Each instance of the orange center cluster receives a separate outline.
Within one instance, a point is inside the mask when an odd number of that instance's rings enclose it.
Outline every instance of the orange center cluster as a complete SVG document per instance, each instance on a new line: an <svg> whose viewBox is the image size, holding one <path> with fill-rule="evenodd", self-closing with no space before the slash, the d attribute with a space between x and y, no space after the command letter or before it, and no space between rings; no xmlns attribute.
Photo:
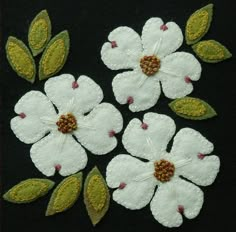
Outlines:
<svg viewBox="0 0 236 232"><path fill-rule="evenodd" d="M76 119L74 115L70 113L63 115L61 115L59 119L56 123L56 124L58 127L58 131L62 132L63 134L72 132L72 131L77 129L77 123Z"/></svg>
<svg viewBox="0 0 236 232"><path fill-rule="evenodd" d="M151 76L158 72L158 71L160 68L160 59L159 59L154 55L150 56L145 56L142 58L141 58L140 62L140 66L142 70L142 72L148 76Z"/></svg>
<svg viewBox="0 0 236 232"><path fill-rule="evenodd" d="M162 159L163 160L156 161L154 164L155 170L154 175L156 178L158 180L162 182L166 182L170 180L173 176L175 171L175 167L174 164L166 160Z"/></svg>

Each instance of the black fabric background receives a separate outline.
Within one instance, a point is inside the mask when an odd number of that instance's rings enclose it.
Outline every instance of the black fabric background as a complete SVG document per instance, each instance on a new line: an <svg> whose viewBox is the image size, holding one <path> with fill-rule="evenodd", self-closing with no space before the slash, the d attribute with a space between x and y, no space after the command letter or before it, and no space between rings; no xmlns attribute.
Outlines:
<svg viewBox="0 0 236 232"><path fill-rule="evenodd" d="M44 177L35 167L31 161L29 154L30 146L19 141L12 132L9 125L10 119L14 117L14 105L22 95L31 90L38 90L43 91L44 83L37 80L33 85L20 78L13 72L6 59L4 48L8 36L13 35L27 43L27 35L29 24L36 14L43 9L47 9L51 19L54 35L65 29L69 30L71 41L71 48L68 61L60 73L70 73L76 76L83 74L90 76L102 87L105 96L103 100L112 103L120 110L124 118L124 128L133 117L142 118L145 112L133 113L129 111L127 105L121 106L115 100L111 87L112 78L119 72L109 70L100 59L100 50L110 31L119 26L128 26L140 33L146 20L152 17L160 17L166 22L174 20L184 31L186 21L191 13L210 2L206 0L191 1L187 0L154 0L140 1L128 0L124 1L101 0L97 1L89 0L70 1L66 0L3 0L1 4L1 54L0 58L1 122L1 183L0 188L1 194L20 181L32 177L42 178ZM177 130L184 127L191 127L199 131L216 145L214 153L220 156L221 162L221 170L213 185L202 188L205 195L205 201L199 216L193 220L184 219L183 226L172 231L202 231L230 231L236 226L235 219L235 205L236 168L235 139L234 135L236 114L235 101L235 88L236 84L235 67L235 60L233 58L218 64L207 64L202 62L202 75L200 80L194 84L194 90L191 96L203 99L210 103L219 114L216 118L205 121L190 121L178 117L167 107L170 100L161 95L158 104L148 111L167 114L174 119L177 125ZM135 211L128 210L112 201L108 213L94 229L85 210L82 194L74 207L64 213L49 217L44 216L46 208L50 195L47 196L33 203L25 205L16 205L1 200L1 231L5 232L22 231L28 232L33 231L79 231L86 232L95 231L99 232L118 231L130 232L139 231L170 231L158 223L153 217L148 206L141 210ZM215 5L213 22L205 39L215 39L227 46L234 55L236 54L234 42L235 38L235 14L236 10L233 0L211 0ZM107 164L115 155L126 152L121 144L121 132L118 136L119 144L117 148L107 155L98 157L87 152L89 159L87 167L83 172L85 176L96 164L104 176ZM192 49L185 44L178 50L193 53ZM59 176L50 178L58 183L63 179Z"/></svg>

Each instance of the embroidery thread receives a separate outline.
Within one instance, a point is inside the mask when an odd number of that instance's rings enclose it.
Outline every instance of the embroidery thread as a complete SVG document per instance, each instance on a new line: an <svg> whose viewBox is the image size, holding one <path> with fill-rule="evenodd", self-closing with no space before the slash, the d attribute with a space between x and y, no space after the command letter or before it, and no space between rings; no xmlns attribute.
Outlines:
<svg viewBox="0 0 236 232"><path fill-rule="evenodd" d="M33 144L30 151L31 158L36 167L46 176L53 176L57 170L61 176L67 176L75 173L85 168L88 158L84 147L96 155L102 155L106 154L115 148L117 144L117 140L115 134L120 132L123 126L123 119L121 114L112 104L106 103L101 103L103 96L102 89L90 78L86 76L80 76L77 81L71 74L65 74L49 79L45 84L45 89L46 95L38 91L31 91L22 96L15 106L15 111L18 115L11 120L11 128L18 139L27 144ZM73 88L75 81L78 85L78 88ZM58 108L58 114L54 108L53 103ZM113 131L113 136L109 136L111 131Z"/></svg>
<svg viewBox="0 0 236 232"><path fill-rule="evenodd" d="M232 55L227 48L218 42L214 40L207 40L196 43L192 47L193 49L196 54L199 58L205 62L210 63L217 63L230 58L232 57Z"/></svg>
<svg viewBox="0 0 236 232"><path fill-rule="evenodd" d="M28 41L32 54L26 45L21 41L13 36L9 36L6 45L6 52L8 61L14 71L21 77L34 84L36 73L36 67L35 62L33 56L36 56L42 52L43 54L40 60L38 73L40 81L50 77L54 75L60 71L64 65L67 59L70 45L69 34L67 30L63 31L57 35L50 41L51 37L51 23L50 19L46 10L44 10L35 16L30 25L28 33ZM44 48L45 50L43 53Z"/></svg>
<svg viewBox="0 0 236 232"><path fill-rule="evenodd" d="M69 51L69 46L70 44L68 31L63 31L57 35L50 41L43 54L40 61L39 66L39 79L42 80L52 76L59 72L62 68L66 62Z"/></svg>
<svg viewBox="0 0 236 232"><path fill-rule="evenodd" d="M73 206L77 200L80 194L82 187L82 174L80 171L80 173L72 175L63 180L56 188L53 192L48 205L46 213L46 216L51 216L55 214L60 213L67 210Z"/></svg>
<svg viewBox="0 0 236 232"><path fill-rule="evenodd" d="M46 46L49 41L51 37L51 23L50 19L46 10L42 10L33 20L30 25L28 35L28 40L29 46L32 52L33 56L36 56L42 52Z"/></svg>
<svg viewBox="0 0 236 232"><path fill-rule="evenodd" d="M216 112L209 104L202 100L197 98L189 97L185 97L183 98L177 99L173 101L169 104L170 108L179 116L187 119L196 120L202 120L211 118L217 116L217 114Z"/></svg>
<svg viewBox="0 0 236 232"><path fill-rule="evenodd" d="M192 49L201 60L208 63L217 63L230 58L232 57L232 55L227 48L220 43L214 40L210 40L200 41L203 37L208 31L212 20L213 10L213 4L208 4L208 5L198 10L191 15L188 20L186 25L185 34L186 43L189 45L192 45Z"/></svg>
<svg viewBox="0 0 236 232"><path fill-rule="evenodd" d="M124 154L118 155L110 161L107 167L106 176L106 180L109 187L115 189L113 193L113 200L125 207L132 210L137 210L147 206L151 200L150 207L154 217L158 222L167 227L179 227L183 221L182 215L190 219L195 218L199 213L203 204L203 193L199 187L181 178L181 176L198 185L203 186L207 186L213 183L219 171L220 163L218 156L208 154L212 153L214 145L210 142L197 131L190 128L183 128L175 135L173 144L170 152L166 151L167 146L175 132L176 128L174 121L169 117L165 115L154 113L145 113L143 122L149 126L146 130L142 128L142 122L138 119L131 120L124 132L122 139L123 144L126 149L132 156ZM147 160L147 163L131 156Z"/></svg>
<svg viewBox="0 0 236 232"><path fill-rule="evenodd" d="M29 50L25 44L23 42L16 38L12 36L10 36L7 41L6 46L6 52L8 61L11 66L16 73L21 77L32 83L35 81L36 69L35 63L33 58Z"/></svg>
<svg viewBox="0 0 236 232"><path fill-rule="evenodd" d="M185 34L185 38L188 45L194 44L200 40L208 31L209 30L212 19L213 11L213 4L208 4L208 5L198 10L191 15L188 20L186 25Z"/></svg>
<svg viewBox="0 0 236 232"><path fill-rule="evenodd" d="M166 151L167 145L175 133L175 123L169 116L154 113L145 113L143 123L136 119L131 120L124 132L122 139L125 148L131 155L118 155L108 164L106 175L107 184L97 167L93 168L86 177L83 194L86 209L94 227L102 219L109 209L110 195L107 185L114 189L113 198L116 202L131 210L141 209L149 203L154 218L166 227L179 227L183 221L182 216L192 219L198 215L203 205L203 192L196 185L207 186L213 183L219 171L220 163L218 156L209 155L213 150L213 144L198 132L190 128L183 128L175 135L171 152ZM122 114L110 103L102 103L103 93L100 87L90 77L80 76L77 80L69 73L49 79L45 84L46 95L38 91L31 91L22 96L15 106L16 117L11 120L11 128L18 139L27 144L33 144L30 151L31 159L40 172L47 176L51 176L58 172L63 176L68 176L53 190L46 212L46 217L65 211L73 206L77 200L82 189L82 172L76 173L87 166L87 155L84 148L97 155L104 155L113 150L117 144L115 135L121 131L123 126ZM183 44L183 33L175 22L164 23L161 18L150 18L144 25L141 37L130 27L118 27L109 34L107 43L101 48L101 56L105 65L112 70L133 69L114 76L112 85L116 100L121 104L128 104L131 111L136 112L148 109L156 104L162 89L166 97L174 100L168 105L176 114L186 119L201 120L217 116L215 110L203 100L186 96L193 91L192 81L199 80L201 73L201 65L192 54L184 52L175 52ZM33 83L36 75L36 68L33 56L42 53L38 69L39 80L43 80L53 76L61 70L67 59L70 46L69 32L65 30L51 38L51 22L46 9L35 16L29 27L28 36L29 50L23 42L10 35L6 44L7 59L15 72L20 76ZM212 20L213 4L209 4L192 14L186 24L185 37L187 44L191 45L197 56L204 62L217 63L232 56L226 47L214 40L200 41L209 29ZM47 194L55 184L52 180L32 178L21 182L4 194L3 199L13 203L30 203ZM145 162L131 156L149 160ZM195 184L182 179L182 176Z"/></svg>
<svg viewBox="0 0 236 232"><path fill-rule="evenodd" d="M156 104L161 93L160 82L161 82L163 91L166 97L173 99L183 97L189 94L193 91L193 86L191 82L199 80L201 73L201 65L193 55L189 53L175 51L182 45L183 39L183 35L179 26L173 22L164 23L161 18L150 18L144 25L141 38L133 29L126 27L118 27L109 34L108 38L109 42L104 43L101 50L101 57L105 65L112 70L127 69L131 69L134 71L126 71L115 76L112 82L112 87L116 100L121 104L128 104L131 111L136 112L146 110L150 108ZM188 76L188 81L185 80Z"/></svg>
<svg viewBox="0 0 236 232"><path fill-rule="evenodd" d="M42 179L32 178L33 179L28 179L21 182L16 185L6 192L3 196L4 200L14 203L21 204L26 203L30 203L45 195L53 188L54 184L54 182L50 180L46 179Z"/></svg>
<svg viewBox="0 0 236 232"><path fill-rule="evenodd" d="M110 196L108 188L106 183L97 167L94 167L90 172L87 177L85 181L84 190L84 202L86 206L87 211L92 223L94 226L103 218L107 211L109 207L110 200Z"/></svg>

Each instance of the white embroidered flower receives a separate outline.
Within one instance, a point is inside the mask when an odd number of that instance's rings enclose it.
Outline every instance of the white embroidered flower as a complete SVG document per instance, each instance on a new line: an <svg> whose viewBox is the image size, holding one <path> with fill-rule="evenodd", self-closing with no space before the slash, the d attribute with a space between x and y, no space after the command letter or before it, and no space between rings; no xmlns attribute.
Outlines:
<svg viewBox="0 0 236 232"><path fill-rule="evenodd" d="M129 209L134 210L144 208L151 200L150 207L153 215L156 220L165 226L170 227L178 227L183 223L182 214L189 219L195 218L199 213L203 203L203 192L195 185L181 178L180 176L184 177L198 185L205 186L212 184L219 170L220 160L216 155L206 156L213 151L213 144L211 143L197 131L189 128L181 129L175 136L172 148L170 152L166 151L167 146L175 132L175 123L169 116L153 113L147 113L144 117L144 124L137 119L131 120L126 129L123 136L123 143L128 152L132 155L140 158L150 160L146 162L141 161L129 155L122 154L117 156L111 160L107 167L106 179L109 187L113 188L117 188L113 193L113 200Z"/></svg>
<svg viewBox="0 0 236 232"><path fill-rule="evenodd" d="M192 81L196 81L200 78L201 70L201 65L193 55L185 52L174 52L182 45L183 39L182 31L176 23L170 21L166 24L159 18L150 18L144 25L141 38L134 30L128 27L118 27L109 34L108 39L111 42L107 42L102 46L101 55L103 61L107 67L113 70L126 69L133 69L133 71L127 71L115 76L112 83L114 93L117 101L121 104L129 103L129 109L134 112L148 109L156 104L161 92L159 82L161 82L163 91L166 97L173 99L183 97L191 93L193 89Z"/></svg>
<svg viewBox="0 0 236 232"><path fill-rule="evenodd" d="M103 93L100 87L91 79L85 76L80 76L77 81L69 74L65 74L49 79L45 84L45 89L46 95L38 91L31 91L22 96L15 106L15 112L19 115L11 120L11 127L16 136L23 142L29 144L34 143L31 148L30 152L31 158L35 165L41 172L47 176L53 176L56 169L63 177L77 172L85 167L87 163L87 156L85 151L76 139L86 148L93 153L99 155L106 154L116 147L117 141L114 135L122 130L123 120L119 111L112 105L108 103L100 103L103 98ZM55 110L53 104L58 108L58 114Z"/></svg>

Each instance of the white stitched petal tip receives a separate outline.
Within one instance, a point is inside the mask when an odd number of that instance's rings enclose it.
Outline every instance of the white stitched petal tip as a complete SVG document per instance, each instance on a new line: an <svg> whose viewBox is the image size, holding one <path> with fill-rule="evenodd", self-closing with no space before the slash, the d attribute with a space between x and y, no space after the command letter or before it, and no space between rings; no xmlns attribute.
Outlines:
<svg viewBox="0 0 236 232"><path fill-rule="evenodd" d="M161 92L160 83L163 91L166 97L172 99L183 97L189 94L193 91L192 81L199 80L201 73L201 66L197 59L192 54L184 52L175 52L183 44L183 35L179 26L174 22L169 22L165 24L160 18L150 18L145 24L143 28L141 37L132 29L128 27L118 27L111 32L108 37L109 42L104 43L101 50L101 57L105 65L112 70L131 69L132 71L126 71L115 76L112 83L113 90L116 100L121 104L128 104L130 110L134 112L146 110L154 106L157 102Z"/></svg>
<svg viewBox="0 0 236 232"><path fill-rule="evenodd" d="M206 186L213 183L219 171L220 163L218 156L210 155L213 150L213 144L198 132L190 128L183 128L175 135L173 145L170 153L166 150L170 139L174 136L175 130L175 122L168 116L155 113L146 113L142 122L137 119L131 120L124 132L122 141L126 149L131 155L119 155L112 159L107 167L106 176L107 183L109 187L115 189L113 193L113 200L127 208L132 210L141 209L150 203L150 208L154 217L158 222L167 227L179 227L183 222L183 216L189 219L195 218L199 213L202 207L204 199L202 190L197 185L202 186ZM145 159L147 161L142 161L137 158ZM182 176L188 180L183 180Z"/></svg>
<svg viewBox="0 0 236 232"><path fill-rule="evenodd" d="M100 103L103 98L103 93L101 88L90 78L86 76L81 76L76 80L71 74L65 74L49 79L45 84L45 89L46 95L38 91L31 91L22 96L15 106L15 111L18 115L11 120L11 129L22 142L29 144L33 144L30 151L31 158L36 167L46 176L52 176L57 171L64 177L84 169L87 163L87 154L83 146L94 154L106 154L115 148L117 144L116 136L115 135L121 131L123 126L123 119L121 113L112 105L108 103ZM55 110L57 107L58 113Z"/></svg>

